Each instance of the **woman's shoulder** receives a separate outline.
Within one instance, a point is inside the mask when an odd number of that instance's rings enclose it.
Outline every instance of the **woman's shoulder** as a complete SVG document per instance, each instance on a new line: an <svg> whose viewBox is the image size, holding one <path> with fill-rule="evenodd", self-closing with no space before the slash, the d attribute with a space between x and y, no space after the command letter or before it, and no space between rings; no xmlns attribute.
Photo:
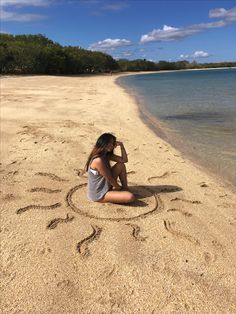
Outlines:
<svg viewBox="0 0 236 314"><path fill-rule="evenodd" d="M92 161L90 162L94 163L99 162L101 159L101 157L100 156L92 158Z"/></svg>
<svg viewBox="0 0 236 314"><path fill-rule="evenodd" d="M103 160L104 156L102 155L96 155L92 157L92 161L98 161Z"/></svg>
<svg viewBox="0 0 236 314"><path fill-rule="evenodd" d="M100 164L104 162L104 157L102 156L95 156L92 158L91 165L91 166L95 166Z"/></svg>

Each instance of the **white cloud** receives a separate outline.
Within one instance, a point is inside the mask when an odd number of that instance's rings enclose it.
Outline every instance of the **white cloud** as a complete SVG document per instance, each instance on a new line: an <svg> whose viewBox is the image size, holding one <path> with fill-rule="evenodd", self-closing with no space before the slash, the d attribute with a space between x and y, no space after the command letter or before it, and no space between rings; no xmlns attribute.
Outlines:
<svg viewBox="0 0 236 314"><path fill-rule="evenodd" d="M46 18L47 17L42 15L36 14L28 14L13 12L6 11L4 10L0 10L0 14L2 22L3 21L7 21L24 22L28 22L32 21L41 20Z"/></svg>
<svg viewBox="0 0 236 314"><path fill-rule="evenodd" d="M228 11L223 8L216 8L218 9L213 9L209 11L209 17L212 18L221 18L225 16L227 12Z"/></svg>
<svg viewBox="0 0 236 314"><path fill-rule="evenodd" d="M0 8L1 6L0 12L1 20L4 21L26 22L28 22L45 19L47 17L43 15L27 13L20 13L16 11L15 10L16 9L22 7L28 7L39 6L41 7L50 5L54 0L0 0ZM11 11L5 9L6 7L11 9L9 10ZM12 7L14 7L14 12L12 11Z"/></svg>
<svg viewBox="0 0 236 314"><path fill-rule="evenodd" d="M122 52L122 55L125 57L129 57L133 55L134 54L130 51L126 51L128 52Z"/></svg>
<svg viewBox="0 0 236 314"><path fill-rule="evenodd" d="M109 38L102 41L100 41L96 43L91 44L88 49L92 50L105 51L111 49L113 49L125 46L130 46L131 44L132 43L128 40L124 39L111 39Z"/></svg>
<svg viewBox="0 0 236 314"><path fill-rule="evenodd" d="M209 17L212 18L222 18L227 22L232 22L236 21L236 7L235 7L228 10L221 8L213 9L209 11Z"/></svg>
<svg viewBox="0 0 236 314"><path fill-rule="evenodd" d="M140 42L143 43L155 41L164 41L173 40L175 37L176 31L178 31L178 29L176 28L165 25L164 24L163 29L155 29L151 32L147 34L141 36Z"/></svg>
<svg viewBox="0 0 236 314"><path fill-rule="evenodd" d="M107 1L97 0L78 0L76 1L80 1L83 4L88 8L89 8L91 14L97 16L102 16L106 14L108 12L112 12L110 11L116 12L121 11L129 7L129 4L125 1L108 1L108 3L104 3Z"/></svg>
<svg viewBox="0 0 236 314"><path fill-rule="evenodd" d="M184 28L177 28L165 25L164 24L163 29L155 29L151 32L147 34L141 36L140 43L154 42L161 41L171 41L181 39L203 31L209 29L213 28L217 28L225 26L227 24L223 21L219 21L217 22L207 23L203 23L189 26Z"/></svg>
<svg viewBox="0 0 236 314"><path fill-rule="evenodd" d="M117 3L111 3L107 4L102 7L103 10L112 11L120 11L128 7L129 6L125 3L119 2L115 2Z"/></svg>
<svg viewBox="0 0 236 314"><path fill-rule="evenodd" d="M50 1L48 0L1 0L0 5L3 6L46 6L50 4Z"/></svg>
<svg viewBox="0 0 236 314"><path fill-rule="evenodd" d="M164 25L163 27L163 31L169 32L172 31L178 30L178 28L175 28L170 26Z"/></svg>
<svg viewBox="0 0 236 314"><path fill-rule="evenodd" d="M186 59L197 58L205 58L210 56L211 55L207 52L200 50L198 50L191 54L181 54L179 57L180 60Z"/></svg>
<svg viewBox="0 0 236 314"><path fill-rule="evenodd" d="M189 57L189 55L187 55L181 54L179 58L180 59L188 59Z"/></svg>
<svg viewBox="0 0 236 314"><path fill-rule="evenodd" d="M203 58L208 57L211 55L209 53L202 51L195 51L192 56L194 58Z"/></svg>
<svg viewBox="0 0 236 314"><path fill-rule="evenodd" d="M178 28L170 26L164 25L162 29L154 29L150 32L141 36L140 43L156 42L167 41L172 41L180 39L211 29L216 28L220 28L230 24L231 23L236 21L236 7L233 8L228 10L226 10L223 8L210 10L209 15L210 18L221 18L221 20L215 22L205 23L196 24L184 27Z"/></svg>

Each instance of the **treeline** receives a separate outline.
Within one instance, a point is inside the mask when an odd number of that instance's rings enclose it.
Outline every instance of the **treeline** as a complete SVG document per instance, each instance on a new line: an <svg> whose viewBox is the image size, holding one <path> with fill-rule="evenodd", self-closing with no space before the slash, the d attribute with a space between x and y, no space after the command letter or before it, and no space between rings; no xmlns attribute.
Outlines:
<svg viewBox="0 0 236 314"><path fill-rule="evenodd" d="M87 73L113 71L118 70L119 67L116 61L109 55L99 52L95 52L83 49L79 47L72 47L70 46L64 47L57 43L55 43L42 35L16 35L0 34L0 70L2 74L65 74L76 74Z"/></svg>
<svg viewBox="0 0 236 314"><path fill-rule="evenodd" d="M0 36L0 74L48 74L65 75L91 73L100 73L126 71L149 71L172 70L213 67L231 67L236 66L236 62L213 63L203 64L199 64L195 62L191 63L187 61L169 62L165 61L161 61L157 63L142 59L132 61L125 59L115 60L109 55L104 53L82 49L81 47L63 46L54 42L41 34L37 35L11 35L2 33Z"/></svg>
<svg viewBox="0 0 236 314"><path fill-rule="evenodd" d="M132 60L132 61L124 59L122 60L118 60L119 67L121 71L152 71L171 70L192 69L216 68L229 67L236 67L236 62L231 62L211 63L206 63L200 64L194 61L190 62L186 60L174 62L160 61L157 63L145 60Z"/></svg>

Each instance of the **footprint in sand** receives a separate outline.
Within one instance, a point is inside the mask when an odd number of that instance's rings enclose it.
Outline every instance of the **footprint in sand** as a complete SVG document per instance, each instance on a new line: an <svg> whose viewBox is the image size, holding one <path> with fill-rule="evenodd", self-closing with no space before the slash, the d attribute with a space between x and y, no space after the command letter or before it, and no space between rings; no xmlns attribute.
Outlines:
<svg viewBox="0 0 236 314"><path fill-rule="evenodd" d="M48 248L41 248L37 250L38 253L42 255L49 253L53 252L52 251L50 247L46 247Z"/></svg>
<svg viewBox="0 0 236 314"><path fill-rule="evenodd" d="M57 283L57 287L64 288L68 287L70 285L70 281L68 280L63 280Z"/></svg>
<svg viewBox="0 0 236 314"><path fill-rule="evenodd" d="M236 218L231 219L233 220L229 220L229 224L233 226L236 226Z"/></svg>
<svg viewBox="0 0 236 314"><path fill-rule="evenodd" d="M5 201L10 201L15 200L15 198L13 194L9 193L10 194L7 194L1 198Z"/></svg>
<svg viewBox="0 0 236 314"><path fill-rule="evenodd" d="M209 252L204 252L203 255L204 259L207 264L210 264L216 261L216 255Z"/></svg>
<svg viewBox="0 0 236 314"><path fill-rule="evenodd" d="M212 240L211 242L214 248L221 253L222 256L225 257L226 252L225 248L220 242L216 240Z"/></svg>
<svg viewBox="0 0 236 314"><path fill-rule="evenodd" d="M110 277L116 272L116 268L117 268L115 264L110 268L111 267L106 267L106 268L99 276L100 279L101 277L104 281L104 279L108 279Z"/></svg>

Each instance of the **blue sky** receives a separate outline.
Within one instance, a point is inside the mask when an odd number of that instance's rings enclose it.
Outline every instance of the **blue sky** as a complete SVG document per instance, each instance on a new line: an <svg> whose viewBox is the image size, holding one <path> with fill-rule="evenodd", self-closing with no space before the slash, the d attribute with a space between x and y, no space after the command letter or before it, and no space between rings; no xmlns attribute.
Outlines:
<svg viewBox="0 0 236 314"><path fill-rule="evenodd" d="M71 45L93 50L103 51L117 58L135 59L140 58L155 61L165 60L170 61L176 61L185 59L190 61L207 62L236 61L236 1L192 0L185 1L177 0L168 1L154 0L150 1L138 0L120 1L110 0L0 0L1 32L13 34L42 34L64 46Z"/></svg>

